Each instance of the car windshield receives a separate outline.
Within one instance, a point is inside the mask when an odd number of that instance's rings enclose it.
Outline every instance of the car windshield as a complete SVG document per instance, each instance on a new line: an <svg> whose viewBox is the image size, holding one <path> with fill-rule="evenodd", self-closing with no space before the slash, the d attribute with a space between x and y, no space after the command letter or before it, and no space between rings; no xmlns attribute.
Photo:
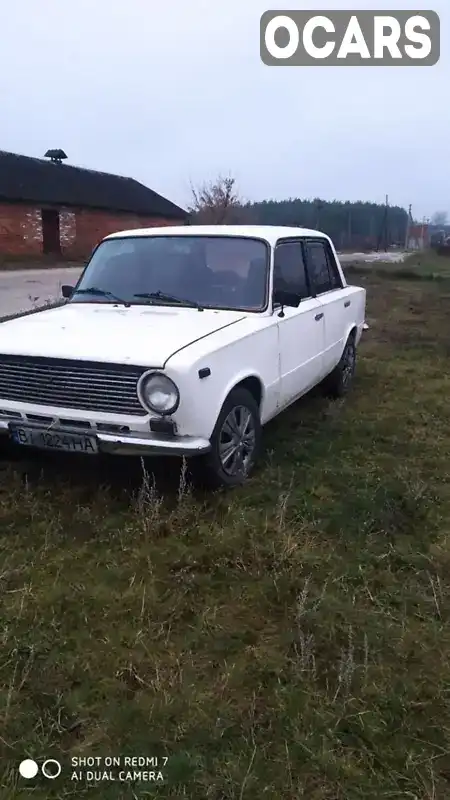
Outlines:
<svg viewBox="0 0 450 800"><path fill-rule="evenodd" d="M72 297L72 302L144 304L173 305L259 311L265 307L267 300L269 246L259 239L223 235L215 236L196 235L178 236L155 235L151 236L134 236L104 240L95 251Z"/></svg>

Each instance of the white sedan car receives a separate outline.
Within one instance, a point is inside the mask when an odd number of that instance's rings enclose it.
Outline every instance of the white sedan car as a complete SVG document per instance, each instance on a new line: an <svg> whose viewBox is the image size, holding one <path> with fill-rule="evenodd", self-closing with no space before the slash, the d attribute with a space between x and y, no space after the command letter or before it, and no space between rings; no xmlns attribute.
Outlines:
<svg viewBox="0 0 450 800"><path fill-rule="evenodd" d="M188 226L144 229L111 234L97 246L76 287L63 286L64 305L0 323L0 430L20 446L94 454L196 456L194 464L213 486L241 484L250 473L260 453L263 426L319 383L333 396L344 396L354 376L356 352L365 324L366 293L363 288L348 285L330 238L314 229L262 226Z"/></svg>

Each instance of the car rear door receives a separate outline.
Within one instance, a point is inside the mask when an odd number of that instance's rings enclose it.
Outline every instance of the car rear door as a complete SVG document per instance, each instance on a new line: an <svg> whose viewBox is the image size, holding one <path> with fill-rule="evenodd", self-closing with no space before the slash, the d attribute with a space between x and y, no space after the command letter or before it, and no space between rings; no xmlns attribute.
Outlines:
<svg viewBox="0 0 450 800"><path fill-rule="evenodd" d="M338 363L343 352L352 313L351 305L353 291L351 287L344 287L342 281L331 246L327 240L317 237L305 239L305 250L307 270L313 294L320 302L324 316L324 334L325 338L324 355L324 376L328 374Z"/></svg>
<svg viewBox="0 0 450 800"><path fill-rule="evenodd" d="M292 292L300 295L301 299L298 308L274 306L274 311L278 316L280 373L280 406L286 406L308 391L319 381L323 371L323 353L325 344L324 317L322 305L318 299L313 298L306 271L304 250L301 240L291 239L282 239L277 243L274 255L273 291L279 290Z"/></svg>

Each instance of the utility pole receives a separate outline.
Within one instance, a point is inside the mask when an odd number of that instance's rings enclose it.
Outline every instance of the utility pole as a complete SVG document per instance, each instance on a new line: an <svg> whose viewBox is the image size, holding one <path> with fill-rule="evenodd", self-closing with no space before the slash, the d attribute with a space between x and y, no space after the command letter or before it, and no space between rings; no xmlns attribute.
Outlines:
<svg viewBox="0 0 450 800"><path fill-rule="evenodd" d="M405 250L408 250L410 229L412 218L412 206L411 204L409 205L408 214L406 227L405 242Z"/></svg>
<svg viewBox="0 0 450 800"><path fill-rule="evenodd" d="M386 195L383 217L381 225L379 231L377 239L377 245L376 250L379 251L383 238L384 240L384 248L387 252L388 244L388 201L389 203L388 195Z"/></svg>
<svg viewBox="0 0 450 800"><path fill-rule="evenodd" d="M388 195L386 195L385 212L385 228L384 232L385 236L384 235L385 241L385 252L387 252L388 248L388 218L389 200Z"/></svg>
<svg viewBox="0 0 450 800"><path fill-rule="evenodd" d="M425 249L425 226L428 225L429 221L424 215L422 222L422 230L421 235L422 249Z"/></svg>
<svg viewBox="0 0 450 800"><path fill-rule="evenodd" d="M324 207L324 203L322 201L318 200L316 203L316 229L320 231L320 227L321 213Z"/></svg>

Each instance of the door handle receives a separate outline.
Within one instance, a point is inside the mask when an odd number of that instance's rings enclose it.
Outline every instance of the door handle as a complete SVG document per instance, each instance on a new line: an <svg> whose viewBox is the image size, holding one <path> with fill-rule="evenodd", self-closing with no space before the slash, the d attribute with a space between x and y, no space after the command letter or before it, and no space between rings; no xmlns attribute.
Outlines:
<svg viewBox="0 0 450 800"><path fill-rule="evenodd" d="M351 305L351 301L349 300L345 302L344 305L346 308L350 306Z"/></svg>
<svg viewBox="0 0 450 800"><path fill-rule="evenodd" d="M316 315L315 318L316 321L320 321L324 316L324 314L322 313L320 313Z"/></svg>

